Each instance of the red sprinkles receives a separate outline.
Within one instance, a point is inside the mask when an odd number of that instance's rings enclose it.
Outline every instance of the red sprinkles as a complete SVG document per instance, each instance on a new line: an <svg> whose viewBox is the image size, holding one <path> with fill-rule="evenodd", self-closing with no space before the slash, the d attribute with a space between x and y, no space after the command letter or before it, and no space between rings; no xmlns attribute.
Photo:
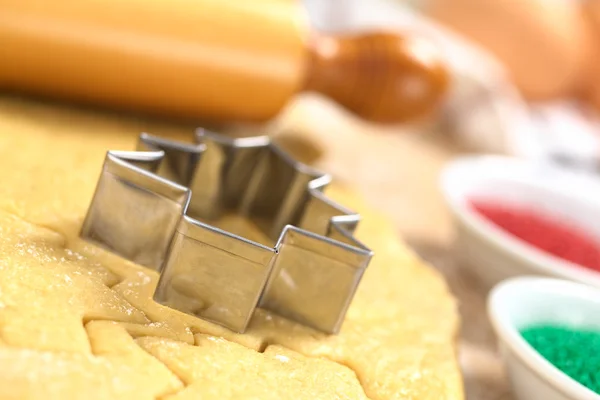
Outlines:
<svg viewBox="0 0 600 400"><path fill-rule="evenodd" d="M475 200L470 202L471 207L480 215L501 229L510 234L538 249L560 258L593 270L600 272L600 243L583 230L565 221L549 216L527 207L504 204L500 202L481 200Z"/></svg>

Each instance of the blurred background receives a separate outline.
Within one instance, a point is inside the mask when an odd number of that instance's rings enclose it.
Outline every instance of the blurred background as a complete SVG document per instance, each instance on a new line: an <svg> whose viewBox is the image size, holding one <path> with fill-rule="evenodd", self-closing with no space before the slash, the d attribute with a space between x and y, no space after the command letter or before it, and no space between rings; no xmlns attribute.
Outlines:
<svg viewBox="0 0 600 400"><path fill-rule="evenodd" d="M304 0L312 23L321 30L333 32L362 31L376 27L421 35L433 41L442 52L452 77L450 92L442 109L431 117L436 128L444 130L463 146L471 150L509 153L532 157L560 157L592 163L597 153L598 125L597 112L600 105L600 86L597 82L596 51L600 37L598 23L600 4L595 1L545 0L510 1L496 0L430 0L426 1L376 0L369 1L349 0L326 1Z"/></svg>

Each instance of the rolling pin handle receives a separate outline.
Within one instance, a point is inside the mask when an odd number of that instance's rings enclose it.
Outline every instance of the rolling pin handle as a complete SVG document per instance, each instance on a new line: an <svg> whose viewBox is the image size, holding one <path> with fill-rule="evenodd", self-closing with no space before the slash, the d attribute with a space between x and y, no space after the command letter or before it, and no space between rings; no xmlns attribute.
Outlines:
<svg viewBox="0 0 600 400"><path fill-rule="evenodd" d="M438 50L429 42L423 39L388 33L377 32L357 35L339 36L316 35L309 45L309 64L307 77L303 90L317 92L330 98L353 113L369 121L380 123L398 123L418 118L432 111L439 103L447 89L449 80L448 72Z"/></svg>

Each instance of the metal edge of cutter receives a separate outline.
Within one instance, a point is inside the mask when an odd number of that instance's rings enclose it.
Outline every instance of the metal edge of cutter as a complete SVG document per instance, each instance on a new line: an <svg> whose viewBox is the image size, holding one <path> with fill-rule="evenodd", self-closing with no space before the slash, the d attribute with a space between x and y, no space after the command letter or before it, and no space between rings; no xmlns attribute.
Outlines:
<svg viewBox="0 0 600 400"><path fill-rule="evenodd" d="M265 136L234 139L200 129L195 134L195 144L187 144L141 133L136 151L108 151L96 189L81 230L83 238L127 259L158 271L161 275L153 298L159 303L219 324L240 333L245 331L256 308L260 307L300 323L327 333L337 333L363 274L373 255L372 251L352 236L361 217L324 196L323 191L332 178L295 160ZM214 220L230 213L239 213L248 218L275 243L272 247L255 242L200 221Z"/></svg>

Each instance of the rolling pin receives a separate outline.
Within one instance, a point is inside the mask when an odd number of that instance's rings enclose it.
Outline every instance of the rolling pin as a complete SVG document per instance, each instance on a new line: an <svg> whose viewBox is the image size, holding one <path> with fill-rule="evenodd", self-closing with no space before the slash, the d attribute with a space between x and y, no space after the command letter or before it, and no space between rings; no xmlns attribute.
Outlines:
<svg viewBox="0 0 600 400"><path fill-rule="evenodd" d="M0 89L24 92L120 109L146 112L167 116L219 122L239 121L260 122L274 117L297 92L306 91L320 92L362 118L381 123L403 122L424 115L437 104L447 87L448 75L438 52L424 39L382 32L365 33L334 37L312 31L300 3L290 0L85 0L42 1L38 0L0 0Z"/></svg>

